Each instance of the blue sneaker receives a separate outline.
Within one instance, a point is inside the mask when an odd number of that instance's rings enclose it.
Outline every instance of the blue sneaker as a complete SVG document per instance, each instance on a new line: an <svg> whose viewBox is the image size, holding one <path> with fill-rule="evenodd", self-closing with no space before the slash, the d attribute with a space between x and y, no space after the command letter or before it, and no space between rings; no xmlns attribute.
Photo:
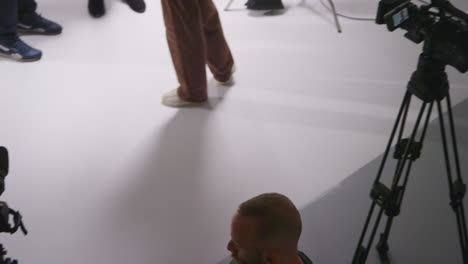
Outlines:
<svg viewBox="0 0 468 264"><path fill-rule="evenodd" d="M62 27L58 24L45 18L40 15L36 13L32 13L30 14L26 14L22 16L17 24L17 31L20 33L38 34L47 35L59 35L62 31Z"/></svg>
<svg viewBox="0 0 468 264"><path fill-rule="evenodd" d="M0 40L0 56L1 56L24 62L29 62L36 61L41 59L42 53L40 50L34 49L17 37L6 40Z"/></svg>

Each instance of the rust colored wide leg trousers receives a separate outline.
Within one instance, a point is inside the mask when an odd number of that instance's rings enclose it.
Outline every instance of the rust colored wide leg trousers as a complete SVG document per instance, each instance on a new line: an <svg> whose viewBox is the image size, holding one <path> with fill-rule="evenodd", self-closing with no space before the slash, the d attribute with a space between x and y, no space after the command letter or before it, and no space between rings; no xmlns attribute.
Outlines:
<svg viewBox="0 0 468 264"><path fill-rule="evenodd" d="M161 0L168 44L179 83L178 95L182 100L193 102L202 102L208 99L207 88L206 65L208 65L216 80L223 82L229 80L234 62L229 48L224 36L218 12L212 0Z"/></svg>

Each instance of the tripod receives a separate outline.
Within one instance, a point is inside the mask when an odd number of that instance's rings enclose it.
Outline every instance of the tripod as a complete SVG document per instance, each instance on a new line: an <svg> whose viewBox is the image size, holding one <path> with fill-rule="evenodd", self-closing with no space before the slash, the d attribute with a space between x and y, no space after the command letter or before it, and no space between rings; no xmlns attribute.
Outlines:
<svg viewBox="0 0 468 264"><path fill-rule="evenodd" d="M332 0L328 0L329 3L331 8L334 19L338 33L341 33L342 31L341 26L338 19L338 15L334 4ZM230 11L230 7L234 1L235 0L229 0L229 1L226 6L225 5L224 11Z"/></svg>
<svg viewBox="0 0 468 264"><path fill-rule="evenodd" d="M461 176L461 172L449 91L449 81L445 71L446 65L441 61L435 59L423 52L419 58L418 68L413 74L409 83L386 149L384 156L370 194L372 200L372 204L353 259L352 264L365 264L380 222L384 212L387 217L385 231L380 235L380 239L377 245L377 249L381 259L388 260L388 241L394 218L399 215L412 164L420 157L434 104L436 104L440 122L440 127L450 195L450 204L456 215L458 232L461 248L463 263L468 264L467 244L468 242L467 231L463 201L466 191L466 187ZM391 188L384 185L380 180L394 139L398 130L398 139L393 157L397 160L397 164ZM414 127L409 138L403 138L403 134L412 96L416 96L423 101ZM377 206L380 207L367 244L362 245ZM446 130L442 108L442 103L445 99L448 112L448 133ZM451 137L454 160L450 161L448 135ZM419 127L422 121L424 122L420 136L417 141ZM455 181L452 175L452 163L455 163Z"/></svg>

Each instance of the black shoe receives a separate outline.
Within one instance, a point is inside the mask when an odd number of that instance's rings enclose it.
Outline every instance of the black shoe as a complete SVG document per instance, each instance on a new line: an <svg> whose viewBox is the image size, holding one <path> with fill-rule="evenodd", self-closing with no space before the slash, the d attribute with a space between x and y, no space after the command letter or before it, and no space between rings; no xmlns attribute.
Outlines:
<svg viewBox="0 0 468 264"><path fill-rule="evenodd" d="M145 4L144 0L126 0L126 1L130 7L130 8L136 12L141 13L145 12L146 8L146 4ZM187 0L183 0L185 1Z"/></svg>
<svg viewBox="0 0 468 264"><path fill-rule="evenodd" d="M29 13L31 14L26 14L19 18L17 25L17 31L20 33L36 34L51 35L59 35L62 31L62 27L57 23L47 19L36 13Z"/></svg>
<svg viewBox="0 0 468 264"><path fill-rule="evenodd" d="M95 17L96 18L102 17L105 13L106 12L104 2L104 0L88 0L88 10L91 16Z"/></svg>
<svg viewBox="0 0 468 264"><path fill-rule="evenodd" d="M33 48L24 42L16 36L12 37L13 38L0 39L0 56L10 58L18 61L29 62L40 60L42 55L41 51Z"/></svg>

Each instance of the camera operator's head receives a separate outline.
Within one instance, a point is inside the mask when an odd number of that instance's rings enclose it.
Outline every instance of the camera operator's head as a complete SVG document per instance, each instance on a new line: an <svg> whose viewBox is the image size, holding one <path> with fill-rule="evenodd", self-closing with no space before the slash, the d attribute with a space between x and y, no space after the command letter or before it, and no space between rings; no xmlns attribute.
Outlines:
<svg viewBox="0 0 468 264"><path fill-rule="evenodd" d="M298 256L298 243L302 228L301 218L299 212L295 206L286 196L275 193L265 193L250 199L241 204L238 209L232 220L231 229L231 239L227 246L233 258L237 264L280 264L303 263Z"/></svg>

